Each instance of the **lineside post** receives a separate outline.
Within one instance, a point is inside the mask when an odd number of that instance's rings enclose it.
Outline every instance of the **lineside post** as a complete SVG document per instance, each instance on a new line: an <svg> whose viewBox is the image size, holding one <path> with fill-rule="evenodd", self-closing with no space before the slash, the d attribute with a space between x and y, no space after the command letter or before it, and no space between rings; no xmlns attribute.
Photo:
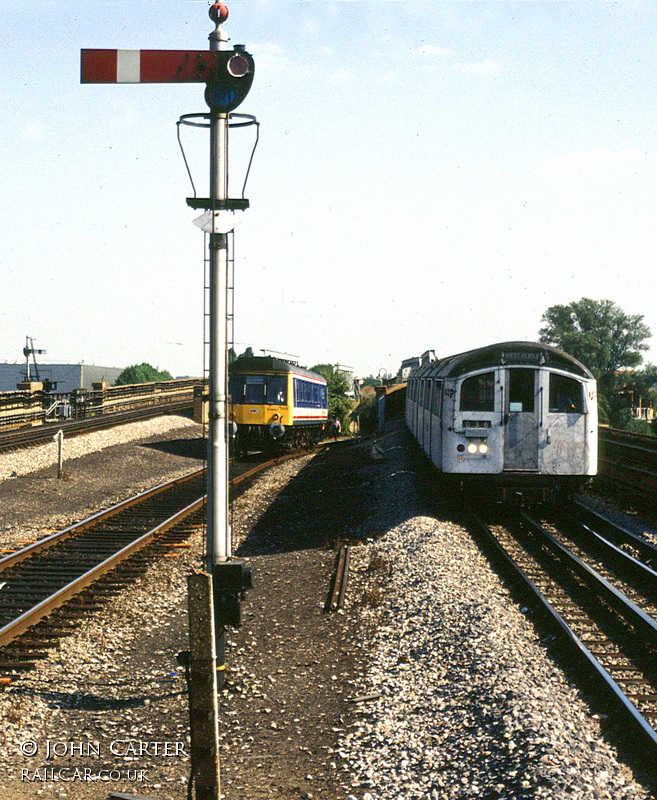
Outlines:
<svg viewBox="0 0 657 800"><path fill-rule="evenodd" d="M213 592L215 608L215 635L219 689L225 684L225 625L239 625L241 620L240 600L244 590L251 587L251 572L241 559L233 559L231 533L229 524L228 471L227 363L228 231L232 226L217 220L233 205L228 196L228 143L230 111L246 97L253 75L253 61L241 46L237 46L226 63L226 71L233 81L227 82L225 76L207 85L206 100L210 108L210 195L207 206L211 214L209 233L209 389L207 525L206 554L207 570L213 577ZM217 26L209 37L211 51L227 51L228 38L222 26L229 13L224 3L215 3L209 11Z"/></svg>
<svg viewBox="0 0 657 800"><path fill-rule="evenodd" d="M227 380L227 314L228 234L215 232L214 218L209 238L209 340L209 396L207 534L206 547L207 569L216 585L215 570L232 555L228 511ZM210 109L210 196L213 214L226 201L228 194L228 113ZM217 618L215 632L219 674L217 686L222 687L225 679L225 625ZM211 50L226 50L228 38L220 25L226 17L217 9L215 30L209 37Z"/></svg>
<svg viewBox="0 0 657 800"><path fill-rule="evenodd" d="M188 575L188 609L190 650L188 666L192 775L196 791L195 800L217 800L220 796L220 773L218 743L218 713L216 657L214 637L214 614L211 576L203 571Z"/></svg>

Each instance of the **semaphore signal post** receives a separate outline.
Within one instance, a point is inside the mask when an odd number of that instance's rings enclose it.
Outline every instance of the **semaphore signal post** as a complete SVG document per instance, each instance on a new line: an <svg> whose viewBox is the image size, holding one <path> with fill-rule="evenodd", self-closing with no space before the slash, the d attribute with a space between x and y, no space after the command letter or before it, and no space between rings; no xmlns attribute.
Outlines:
<svg viewBox="0 0 657 800"><path fill-rule="evenodd" d="M210 110L207 114L186 116L203 118L210 131L210 189L208 198L192 198L187 201L191 207L206 210L201 225L209 236L209 310L210 314L209 395L206 561L207 572L189 576L190 652L186 660L190 684L190 712L196 800L217 800L220 794L219 781L216 692L224 683L225 625L240 625L240 603L244 590L251 586L250 570L241 559L234 558L228 521L227 313L228 234L232 229L232 211L248 208L248 200L228 198L228 139L231 112L245 99L253 81L254 63L252 56L239 44L230 50L223 24L228 16L227 6L216 1L208 11L216 29L209 36L209 51L117 50L81 50L81 83L206 83L205 98Z"/></svg>

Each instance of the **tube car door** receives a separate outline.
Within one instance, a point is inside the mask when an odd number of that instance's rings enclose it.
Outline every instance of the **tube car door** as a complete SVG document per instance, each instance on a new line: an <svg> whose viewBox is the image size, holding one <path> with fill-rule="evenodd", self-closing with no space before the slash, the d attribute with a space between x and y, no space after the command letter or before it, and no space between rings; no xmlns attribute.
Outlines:
<svg viewBox="0 0 657 800"><path fill-rule="evenodd" d="M431 438L430 455L433 462L439 469L442 469L442 388L442 381L435 380L433 386L431 402Z"/></svg>
<svg viewBox="0 0 657 800"><path fill-rule="evenodd" d="M425 410L423 406L424 401L425 387L426 382L424 379L420 381L417 406L418 404L418 417L417 438L421 447L424 448L424 428Z"/></svg>
<svg viewBox="0 0 657 800"><path fill-rule="evenodd" d="M537 370L526 368L507 369L507 389L505 398L504 421L504 470L538 470L538 450L539 416L537 389Z"/></svg>
<svg viewBox="0 0 657 800"><path fill-rule="evenodd" d="M423 403L424 410L423 433L423 447L426 453L430 455L431 441L431 405L430 401L431 395L431 389L432 381L428 379L425 381Z"/></svg>

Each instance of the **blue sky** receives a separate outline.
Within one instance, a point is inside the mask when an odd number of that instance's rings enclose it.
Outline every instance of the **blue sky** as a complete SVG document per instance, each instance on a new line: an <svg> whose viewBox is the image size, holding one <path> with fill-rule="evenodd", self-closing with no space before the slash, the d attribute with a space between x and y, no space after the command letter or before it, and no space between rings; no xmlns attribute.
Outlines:
<svg viewBox="0 0 657 800"><path fill-rule="evenodd" d="M236 231L236 349L252 346L297 354L303 363L338 362L354 366L359 374L395 371L402 359L433 347L440 356L505 339L536 339L542 313L551 305L587 297L612 299L630 314L642 314L657 336L656 267L657 6L651 3L389 1L347 0L232 0L226 29L233 43L245 43L257 62L253 89L238 111L256 115L262 132L245 195L252 201ZM17 3L2 9L7 34L0 58L0 145L3 152L0 361L18 361L27 334L54 359L120 366L146 361L181 376L201 371L203 239L184 200L192 193L177 143L175 124L181 114L205 111L202 85L80 86L80 48L207 49L208 0L50 1L44 14ZM207 191L208 143L205 131L185 129L182 137L200 195ZM231 134L231 194L238 197L254 133L249 128ZM656 338L647 358L657 361Z"/></svg>

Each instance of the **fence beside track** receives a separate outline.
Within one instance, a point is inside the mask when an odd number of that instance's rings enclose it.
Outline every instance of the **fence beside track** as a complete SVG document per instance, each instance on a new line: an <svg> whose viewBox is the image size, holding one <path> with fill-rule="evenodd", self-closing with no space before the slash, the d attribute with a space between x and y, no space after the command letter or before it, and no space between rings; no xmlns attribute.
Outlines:
<svg viewBox="0 0 657 800"><path fill-rule="evenodd" d="M195 393L201 392L204 382L200 379L182 379L176 380L107 387L92 390L78 389L66 394L49 393L41 390L0 393L0 434L9 431L35 427L53 422L60 423L64 421L90 419L96 417L135 411L160 406L193 407Z"/></svg>

